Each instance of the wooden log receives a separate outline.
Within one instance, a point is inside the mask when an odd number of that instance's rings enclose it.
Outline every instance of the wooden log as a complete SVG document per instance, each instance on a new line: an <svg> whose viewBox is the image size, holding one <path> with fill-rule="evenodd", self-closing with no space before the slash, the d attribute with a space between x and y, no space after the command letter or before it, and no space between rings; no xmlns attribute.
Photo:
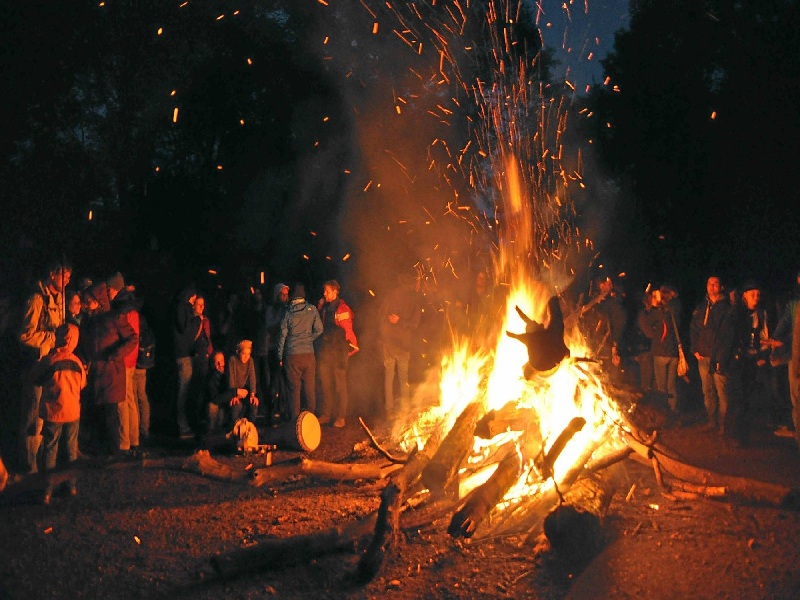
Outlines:
<svg viewBox="0 0 800 600"><path fill-rule="evenodd" d="M316 477L340 481L350 480L367 479L377 480L385 478L402 467L402 464L381 465L369 463L359 463L343 464L320 461L303 458L300 465L300 470L303 474Z"/></svg>
<svg viewBox="0 0 800 600"><path fill-rule="evenodd" d="M766 504L777 507L796 510L800 509L800 491L784 486L760 481L752 479L718 473L688 464L670 456L668 451L664 447L654 444L649 447L630 435L626 438L628 443L635 452L634 456L641 462L652 466L651 457L655 457L662 469L674 477L693 484L711 487L721 487L746 501Z"/></svg>
<svg viewBox="0 0 800 600"><path fill-rule="evenodd" d="M307 562L321 556L339 552L354 552L360 540L366 538L374 528L377 514L373 512L365 517L343 527L335 527L322 532L295 536L288 538L261 541L254 546L242 548L212 557L211 564L215 572L221 577L230 578L249 572L276 569L299 563Z"/></svg>
<svg viewBox="0 0 800 600"><path fill-rule="evenodd" d="M421 450L411 455L401 469L393 474L381 495L381 504L379 508L372 540L359 561L356 574L356 578L362 582L371 581L380 569L385 555L389 549L398 531L400 513L403 501L407 492L421 477L422 472L436 453L441 443L443 435L439 427L430 436Z"/></svg>
<svg viewBox="0 0 800 600"><path fill-rule="evenodd" d="M552 549L558 556L560 560L574 569L578 569L586 565L602 548L605 542L603 519L606 515L615 490L614 477L609 468L577 481L564 496L564 502L549 512L543 522L543 531Z"/></svg>
<svg viewBox="0 0 800 600"><path fill-rule="evenodd" d="M453 515L447 532L454 537L471 537L477 528L488 516L491 511L501 500L518 479L521 472L522 464L520 455L516 452L512 452L501 461L492 476L483 484L471 492L463 506Z"/></svg>
<svg viewBox="0 0 800 600"><path fill-rule="evenodd" d="M434 494L443 493L450 485L460 468L462 463L474 446L474 433L477 421L482 416L483 406L480 402L473 402L465 408L456 420L452 428L422 472L422 480L425 486Z"/></svg>
<svg viewBox="0 0 800 600"><path fill-rule="evenodd" d="M198 450L196 453L184 460L181 465L181 469L188 472L195 473L218 480L237 483L247 483L252 476L249 472L236 470L212 458L207 450Z"/></svg>
<svg viewBox="0 0 800 600"><path fill-rule="evenodd" d="M509 431L528 431L533 434L539 436L538 443L541 444L541 438L538 425L539 421L537 412L532 408L519 408L516 402L509 402L500 409L490 411L479 420L476 425L474 435L483 439L491 439L497 435ZM535 423L536 427L532 427Z"/></svg>

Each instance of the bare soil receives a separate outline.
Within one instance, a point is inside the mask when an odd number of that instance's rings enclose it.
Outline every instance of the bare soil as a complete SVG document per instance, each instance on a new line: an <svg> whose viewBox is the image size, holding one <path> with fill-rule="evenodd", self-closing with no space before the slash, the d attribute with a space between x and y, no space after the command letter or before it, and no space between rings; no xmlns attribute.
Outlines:
<svg viewBox="0 0 800 600"><path fill-rule="evenodd" d="M353 581L358 553L339 553L278 570L266 570L231 579L218 578L211 566L211 557L266 540L317 532L353 521L377 509L385 481L331 482L300 476L262 487L226 482L175 469L82 463L77 498L55 497L48 507L36 503L36 495L15 493L16 482L0 498L0 597L5 598L386 598L715 598L763 599L797 598L800 585L800 511L744 502L733 497L718 499L670 500L662 495L651 468L628 458L617 471L617 491L605 521L605 546L584 569L571 568L569 558L521 544L519 539L455 540L446 534L449 515L418 530L408 532L392 548L377 577L364 585ZM714 471L747 477L800 489L800 458L791 439L776 438L765 425L757 425L749 448L729 448L713 433L702 433L697 412L688 413L681 424L664 429L656 406L641 412L661 430L659 439L685 461ZM353 451L367 437L353 418L344 429L324 427L321 445L310 457L333 462L383 461L377 453ZM150 458L191 455L195 447L162 440L150 449ZM265 468L263 456L214 456L236 470ZM297 460L299 452L279 451L274 454L274 465Z"/></svg>

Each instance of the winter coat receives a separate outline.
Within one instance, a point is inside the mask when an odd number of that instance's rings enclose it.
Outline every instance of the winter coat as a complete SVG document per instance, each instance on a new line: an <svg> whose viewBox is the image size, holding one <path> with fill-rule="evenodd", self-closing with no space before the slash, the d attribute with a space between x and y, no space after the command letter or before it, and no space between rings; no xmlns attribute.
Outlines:
<svg viewBox="0 0 800 600"><path fill-rule="evenodd" d="M236 389L232 388L228 385L228 378L227 371L223 372L219 372L216 368L212 368L207 376L206 387L206 398L209 403L219 406L228 406L233 398L237 396Z"/></svg>
<svg viewBox="0 0 800 600"><path fill-rule="evenodd" d="M34 381L42 387L41 409L42 417L45 421L60 423L74 422L80 420L80 398L81 390L87 385L87 375L83 364L74 353L79 337L79 331L77 326L70 324L66 328L63 344L56 348L35 367Z"/></svg>
<svg viewBox="0 0 800 600"><path fill-rule="evenodd" d="M85 346L91 363L90 376L96 405L115 404L125 401L126 392L125 357L138 345L138 336L129 323L127 315L111 308L105 283L101 282L90 289L92 294L102 306L90 317L87 329L87 342Z"/></svg>
<svg viewBox="0 0 800 600"><path fill-rule="evenodd" d="M19 339L27 350L27 354L34 360L38 360L48 355L55 345L55 331L64 321L64 298L62 293L52 293L44 282L39 282L36 291L28 299L25 307Z"/></svg>
<svg viewBox="0 0 800 600"><path fill-rule="evenodd" d="M323 326L318 310L302 298L297 298L291 301L288 309L281 322L277 351L280 360L285 360L287 356L297 354L314 354L314 340L322 334Z"/></svg>
<svg viewBox="0 0 800 600"><path fill-rule="evenodd" d="M692 353L697 353L702 357L710 357L715 337L726 314L731 307L728 301L723 297L713 304L707 296L705 301L697 306L693 312L690 327L690 349Z"/></svg>
<svg viewBox="0 0 800 600"><path fill-rule="evenodd" d="M678 318L680 311L676 306L658 306L639 313L638 323L641 330L651 341L651 351L653 356L678 358L678 350L675 326L679 323ZM675 325L673 325L673 315L675 315Z"/></svg>

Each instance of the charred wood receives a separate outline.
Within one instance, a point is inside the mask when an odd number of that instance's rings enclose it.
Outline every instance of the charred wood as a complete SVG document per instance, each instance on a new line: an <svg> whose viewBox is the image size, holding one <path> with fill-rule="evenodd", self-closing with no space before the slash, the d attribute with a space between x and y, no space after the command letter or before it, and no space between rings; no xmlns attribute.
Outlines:
<svg viewBox="0 0 800 600"><path fill-rule="evenodd" d="M441 430L435 430L421 450L411 455L405 465L391 476L381 495L381 504L379 508L373 535L369 545L359 561L356 576L359 581L368 581L372 580L381 567L384 557L393 542L398 530L400 513L405 496L416 482L420 479L422 472L436 453L441 443L442 435Z"/></svg>
<svg viewBox="0 0 800 600"><path fill-rule="evenodd" d="M435 494L442 493L448 488L460 469L462 463L474 446L474 434L477 421L482 416L483 406L478 402L473 402L459 415L450 431L442 442L435 454L422 472L422 480L426 487Z"/></svg>
<svg viewBox="0 0 800 600"><path fill-rule="evenodd" d="M513 452L500 462L496 470L486 482L471 492L463 506L453 515L447 532L454 537L471 537L479 525L486 519L493 508L500 502L507 492L519 478L522 466L521 458L517 452Z"/></svg>

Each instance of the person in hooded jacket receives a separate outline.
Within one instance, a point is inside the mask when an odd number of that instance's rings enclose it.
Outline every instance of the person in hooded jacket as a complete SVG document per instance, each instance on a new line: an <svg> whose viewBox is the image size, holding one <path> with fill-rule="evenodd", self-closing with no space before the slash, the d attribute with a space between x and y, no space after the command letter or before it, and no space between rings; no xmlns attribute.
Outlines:
<svg viewBox="0 0 800 600"><path fill-rule="evenodd" d="M305 301L305 290L303 284L297 283L292 288L289 306L281 322L277 352L286 375L291 400L290 411L290 420L296 419L301 411L301 392L305 390L306 410L316 412L316 362L314 350L314 340L323 333L323 325L317 308Z"/></svg>
<svg viewBox="0 0 800 600"><path fill-rule="evenodd" d="M79 338L79 328L73 324L63 324L56 329L55 348L35 367L34 380L42 386L43 443L44 447L44 471L50 472L56 469L59 447L63 448L66 459L65 467L76 461L79 455L78 444L81 404L81 390L87 385L87 373L81 360L74 354ZM42 499L43 504L50 504L52 489L49 477ZM67 480L67 492L73 496L77 493L75 478Z"/></svg>
<svg viewBox="0 0 800 600"><path fill-rule="evenodd" d="M139 337L129 322L127 315L112 307L107 284L102 281L89 289L85 295L90 314L87 330L86 348L90 362L90 379L94 402L97 406L102 408L106 432L112 457L123 458L129 455L130 449L122 449L124 433L120 416L121 404L125 403L127 390L126 383L125 358L137 347Z"/></svg>

